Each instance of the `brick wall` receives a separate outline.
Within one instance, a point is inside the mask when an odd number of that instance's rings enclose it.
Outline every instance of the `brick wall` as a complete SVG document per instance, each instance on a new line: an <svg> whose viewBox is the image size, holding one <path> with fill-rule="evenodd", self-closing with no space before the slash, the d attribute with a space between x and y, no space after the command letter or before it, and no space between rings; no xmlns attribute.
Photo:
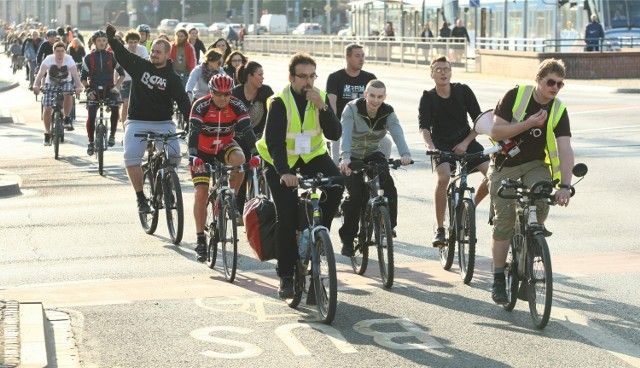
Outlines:
<svg viewBox="0 0 640 368"><path fill-rule="evenodd" d="M563 59L567 68L567 78L574 79L598 79L621 78L640 78L640 51L625 50L618 52L608 52L600 53L596 52L572 53L542 53L515 51L487 50L478 49L476 53L475 67L477 72L489 74L494 74L522 78L532 78L540 62L545 59L550 58Z"/></svg>

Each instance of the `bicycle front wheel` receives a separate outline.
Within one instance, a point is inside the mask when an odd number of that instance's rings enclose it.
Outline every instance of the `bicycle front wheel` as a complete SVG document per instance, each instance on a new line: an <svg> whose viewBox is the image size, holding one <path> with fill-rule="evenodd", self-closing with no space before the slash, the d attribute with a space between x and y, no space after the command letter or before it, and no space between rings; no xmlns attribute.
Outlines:
<svg viewBox="0 0 640 368"><path fill-rule="evenodd" d="M167 171L167 175L165 176L164 197L165 211L168 230L173 243L177 245L181 242L183 235L184 218L182 194L178 176L175 171Z"/></svg>
<svg viewBox="0 0 640 368"><path fill-rule="evenodd" d="M60 112L54 112L52 116L52 121L53 126L51 128L51 133L53 142L54 150L54 158L57 160L59 156L59 149L61 137L62 125L62 117Z"/></svg>
<svg viewBox="0 0 640 368"><path fill-rule="evenodd" d="M368 214L369 211L361 210L360 220L359 233L354 243L354 256L350 258L353 270L357 275L364 275L366 271L368 264L369 245L373 231L373 225L370 220Z"/></svg>
<svg viewBox="0 0 640 368"><path fill-rule="evenodd" d="M444 270L449 270L452 266L455 254L455 242L456 238L455 223L455 204L453 198L452 193L448 193L447 198L447 204L445 208L444 225L445 223L445 244L439 248L439 253L441 265L442 265Z"/></svg>
<svg viewBox="0 0 640 368"><path fill-rule="evenodd" d="M459 232L457 237L458 245L458 255L460 271L460 275L464 283L465 284L469 284L473 277L474 272L475 260L476 241L475 206L471 200L467 198L462 200L461 206L459 226Z"/></svg>
<svg viewBox="0 0 640 368"><path fill-rule="evenodd" d="M143 191L145 198L147 198L151 208L152 208L152 213L143 213L139 212L139 217L140 221L145 233L149 234L153 234L157 227L159 214L154 202L155 194L155 184L152 171L148 169L144 170L143 179Z"/></svg>
<svg viewBox="0 0 640 368"><path fill-rule="evenodd" d="M217 257L217 245L218 241L217 224L217 212L216 205L217 207L215 192L213 192L208 196L207 205L207 218L205 224L205 233L209 235L209 240L207 244L207 258L206 262L209 268L213 269L215 265Z"/></svg>
<svg viewBox="0 0 640 368"><path fill-rule="evenodd" d="M227 194L224 198L223 206L219 213L219 230L225 278L232 283L235 279L237 263L237 224L235 204L235 197Z"/></svg>
<svg viewBox="0 0 640 368"><path fill-rule="evenodd" d="M535 234L531 236L526 263L528 271L528 296L530 313L534 323L538 329L542 329L547 325L550 315L552 303L553 285L553 280L550 253L545 239L542 234Z"/></svg>
<svg viewBox="0 0 640 368"><path fill-rule="evenodd" d="M394 275L394 265L393 242L392 230L388 208L382 206L377 209L378 213L375 225L375 236L378 253L378 261L383 285L385 288L389 288L393 285Z"/></svg>
<svg viewBox="0 0 640 368"><path fill-rule="evenodd" d="M326 324L331 324L335 316L337 301L337 281L335 259L331 242L329 235L326 230L322 229L315 233L315 248L316 256L313 260L313 280L318 311L320 315L320 321Z"/></svg>
<svg viewBox="0 0 640 368"><path fill-rule="evenodd" d="M104 156L105 144L104 144L106 133L106 127L100 123L96 128L95 149L98 161L98 170L100 175L103 175L104 169Z"/></svg>
<svg viewBox="0 0 640 368"><path fill-rule="evenodd" d="M513 244L514 239L511 244L508 251L505 268L506 289L508 302L502 307L507 311L512 311L516 304L519 284L518 271L518 263L515 254L515 249Z"/></svg>

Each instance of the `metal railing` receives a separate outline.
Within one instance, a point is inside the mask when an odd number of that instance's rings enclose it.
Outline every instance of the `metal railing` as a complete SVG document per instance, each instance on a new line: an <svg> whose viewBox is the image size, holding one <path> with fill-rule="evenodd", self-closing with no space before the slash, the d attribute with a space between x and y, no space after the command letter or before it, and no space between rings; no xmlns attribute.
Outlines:
<svg viewBox="0 0 640 368"><path fill-rule="evenodd" d="M495 38L477 37L475 46L479 49L516 51L545 52L581 52L585 51L587 46L584 39L554 39L532 38ZM623 48L640 48L640 37L614 37L616 38L595 39L599 42L596 46L599 52L615 51L619 51Z"/></svg>

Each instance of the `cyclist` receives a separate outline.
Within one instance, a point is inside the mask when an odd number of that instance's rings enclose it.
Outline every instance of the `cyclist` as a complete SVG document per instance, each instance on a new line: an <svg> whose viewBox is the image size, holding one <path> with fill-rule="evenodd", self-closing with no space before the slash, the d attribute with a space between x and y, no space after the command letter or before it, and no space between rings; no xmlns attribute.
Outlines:
<svg viewBox="0 0 640 368"><path fill-rule="evenodd" d="M147 49L147 51L150 55L151 51L152 41L150 38L150 27L146 24L140 24L136 29L140 35L140 39L139 44Z"/></svg>
<svg viewBox="0 0 640 368"><path fill-rule="evenodd" d="M36 30L33 30L30 37L26 38L22 44L22 53L27 61L27 65L29 85L29 89L33 89L34 77L38 73L37 66L37 57L39 48L42 42L43 42L40 37L40 33Z"/></svg>
<svg viewBox="0 0 640 368"><path fill-rule="evenodd" d="M43 116L45 132L44 135L44 146L51 145L51 135L50 131L52 110L53 106L53 98L57 92L61 90L64 94L63 111L65 123L70 122L69 116L72 106L72 99L71 94L74 90L74 85L77 94L81 93L82 86L76 65L72 57L66 54L65 44L57 41L54 45L54 54L46 57L43 61L37 76L34 81L33 90L36 95L41 91L41 82L46 74L43 102L45 108Z"/></svg>
<svg viewBox="0 0 640 368"><path fill-rule="evenodd" d="M315 60L308 54L300 52L292 56L289 63L289 84L271 102L263 136L257 143L258 152L267 164L266 177L276 208L277 217L276 221L277 271L280 281L278 293L281 298L293 297L293 279L294 265L298 255L296 240L296 222L298 201L297 192L293 190L298 184L298 179L295 173L298 168L303 175L315 175L322 172L325 176L341 175L329 155L324 139L337 140L341 137L342 127L330 106L325 92L314 87L314 82L317 77ZM343 187L332 187L326 191L327 197L322 205L322 224L329 228L336 212L343 192Z"/></svg>
<svg viewBox="0 0 640 368"><path fill-rule="evenodd" d="M520 152L514 155L499 155L493 158L489 168L489 187L494 215L492 251L494 272L494 281L492 287L492 300L498 304L508 303L504 270L516 215L514 209L513 200L500 198L497 193L503 179L521 179L525 185L530 186L540 180L558 180L559 188L554 195L559 206L567 206L569 202L574 155L570 140L571 136L569 117L564 104L556 97L563 86L566 70L562 60L554 59L546 59L539 65L535 78L535 86L518 86L506 92L493 111L495 116L491 134L493 139L498 140L511 139L519 145ZM538 223L544 225L550 207L540 200L537 204ZM514 117L515 112L519 106L526 106L526 112L520 117ZM545 237L552 235L547 229L543 229Z"/></svg>
<svg viewBox="0 0 640 368"><path fill-rule="evenodd" d="M150 59L144 59L137 55L128 51L115 37L116 29L110 23L106 29L109 44L122 67L131 75L132 81L128 113L128 119L125 123L124 150L124 161L129 178L136 194L138 211L144 213L150 213L151 209L143 192L143 174L141 166L143 156L146 151L146 143L133 136L137 133L152 132L160 133L175 132L175 125L172 119L174 101L176 101L183 116L188 119L190 106L189 99L172 67L172 63L168 58L171 46L166 40L154 40L152 47ZM176 139L170 142L170 152L173 164L177 166L181 162L180 145Z"/></svg>
<svg viewBox="0 0 640 368"><path fill-rule="evenodd" d="M195 189L194 215L197 235L196 258L198 262L205 262L207 255L207 248L204 230L207 208L206 206L210 173L206 170L205 163L213 163L214 159L232 166L239 166L245 162L245 157L234 137L242 138L247 146L254 147L256 141L246 107L241 101L231 95L231 91L234 86L233 79L226 75L216 74L211 79L209 83L210 94L199 99L194 103L190 118L189 138L188 142L192 177ZM243 181L244 174L240 172L231 172L228 184L237 192Z"/></svg>
<svg viewBox="0 0 640 368"><path fill-rule="evenodd" d="M115 145L115 136L119 115L119 105L120 89L125 77L124 70L118 63L113 52L106 49L107 45L107 36L104 31L98 30L92 35L91 40L95 47L89 54L84 57L81 79L86 89L86 95L89 100L106 100L111 110L110 125L110 134L108 140L108 147ZM98 107L95 105L87 105L88 115L86 125L88 137L87 153L90 157L94 152L94 143L95 123ZM119 77L114 84L114 70L117 71Z"/></svg>
<svg viewBox="0 0 640 368"><path fill-rule="evenodd" d="M188 42L188 32L184 29L179 29L175 31L175 40L172 46L170 56L173 62L174 69L180 77L184 88L191 72L196 66L195 48Z"/></svg>
<svg viewBox="0 0 640 368"><path fill-rule="evenodd" d="M195 67L190 74L186 86L186 90L190 100L194 101L211 93L208 84L212 77L217 74L225 74L223 68L221 67L222 63L222 54L216 49L209 49L206 53L202 63Z"/></svg>
<svg viewBox="0 0 640 368"><path fill-rule="evenodd" d="M54 29L49 29L46 33L46 40L40 43L37 53L36 58L36 69L39 69L41 64L45 57L53 53L53 44L56 42L58 35L57 31ZM36 72L34 69L33 73L35 74Z"/></svg>
<svg viewBox="0 0 640 368"><path fill-rule="evenodd" d="M401 165L407 165L411 164L411 154L404 137L403 131L397 116L392 106L384 102L387 96L386 87L382 81L375 79L367 83L364 93L364 97L352 101L347 104L342 114L341 121L342 127L340 171L351 176L344 182L350 196L343 201L344 222L339 232L342 243L341 254L350 257L354 255L353 241L358 231L359 212L363 204L362 199L365 188L362 173L352 174L349 165L352 160L361 160L367 163L373 161L386 167L388 162L379 144L389 131L401 155ZM397 191L392 178L388 170L383 170L380 174L380 183L389 204L391 225L393 230L397 224Z"/></svg>
<svg viewBox="0 0 640 368"><path fill-rule="evenodd" d="M423 140L428 150L436 150L451 151L459 154L464 152L475 153L483 150L483 146L474 139L478 135L470 127L466 116L475 120L481 112L479 104L472 90L466 85L458 83L451 83L451 64L447 56L438 56L431 61L430 74L436 85L433 89L424 92L419 104L419 125ZM435 167L437 179L434 195L437 229L432 241L434 248L445 244L444 216L446 207L446 193L450 178L451 171L455 169L455 160L436 157L431 164ZM481 158L469 161L468 165L469 173L479 169L486 177L488 166L488 158ZM487 182L485 178L477 189L475 201L477 205L488 193Z"/></svg>

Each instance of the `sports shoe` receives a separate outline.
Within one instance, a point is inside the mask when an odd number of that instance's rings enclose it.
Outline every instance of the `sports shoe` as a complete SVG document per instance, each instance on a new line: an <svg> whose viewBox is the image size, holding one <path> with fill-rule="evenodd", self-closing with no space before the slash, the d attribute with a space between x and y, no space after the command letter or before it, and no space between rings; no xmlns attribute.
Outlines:
<svg viewBox="0 0 640 368"><path fill-rule="evenodd" d="M541 229L542 233L544 237L550 237L553 233L551 231L547 230L545 226L543 225L542 224Z"/></svg>
<svg viewBox="0 0 640 368"><path fill-rule="evenodd" d="M283 299L288 298L290 298L294 296L293 277L281 277L280 280L280 285L278 291L278 296Z"/></svg>
<svg viewBox="0 0 640 368"><path fill-rule="evenodd" d="M152 212L152 211L148 203L148 200L145 198L137 198L137 205L139 213L148 213Z"/></svg>
<svg viewBox="0 0 640 368"><path fill-rule="evenodd" d="M354 250L353 241L343 241L342 244L341 254L347 257L353 257L354 255Z"/></svg>
<svg viewBox="0 0 640 368"><path fill-rule="evenodd" d="M437 228L436 232L432 240L432 244L434 248L435 247L444 246L446 241L445 236L445 231L444 227L441 227Z"/></svg>
<svg viewBox="0 0 640 368"><path fill-rule="evenodd" d="M392 236L393 238L397 238L397 233L395 228L393 229L392 230Z"/></svg>
<svg viewBox="0 0 640 368"><path fill-rule="evenodd" d="M51 134L49 133L44 133L43 145L46 146L50 146L51 144Z"/></svg>
<svg viewBox="0 0 640 368"><path fill-rule="evenodd" d="M504 305L508 303L508 299L506 291L506 283L505 279L494 279L494 282L492 286L492 297L493 301L497 304Z"/></svg>
<svg viewBox="0 0 640 368"><path fill-rule="evenodd" d="M93 142L89 142L87 146L87 155L92 156L94 153L94 146Z"/></svg>
<svg viewBox="0 0 640 368"><path fill-rule="evenodd" d="M115 144L115 136L111 135L110 136L108 139L108 145L109 147L113 147Z"/></svg>
<svg viewBox="0 0 640 368"><path fill-rule="evenodd" d="M196 261L201 262L205 262L207 258L207 249L206 244L199 242L195 248L196 256Z"/></svg>
<svg viewBox="0 0 640 368"><path fill-rule="evenodd" d="M73 126L70 115L64 118L63 125L64 129L68 131L73 131L75 128Z"/></svg>

